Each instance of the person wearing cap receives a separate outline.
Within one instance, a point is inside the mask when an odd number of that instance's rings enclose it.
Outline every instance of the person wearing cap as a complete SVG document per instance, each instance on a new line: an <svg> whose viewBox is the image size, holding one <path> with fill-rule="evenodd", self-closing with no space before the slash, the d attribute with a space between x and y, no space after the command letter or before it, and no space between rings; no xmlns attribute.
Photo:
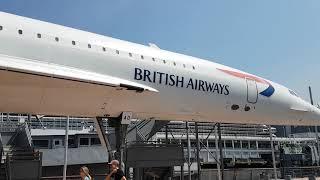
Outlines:
<svg viewBox="0 0 320 180"><path fill-rule="evenodd" d="M108 174L105 180L111 180L111 177L115 179L113 180L126 180L126 176L125 178L124 173L119 167L120 164L118 160L113 160L109 163L108 163L110 166L111 170L110 174Z"/></svg>
<svg viewBox="0 0 320 180"><path fill-rule="evenodd" d="M80 174L81 180L92 180L92 179L89 173L89 169L85 166L84 166L80 168Z"/></svg>

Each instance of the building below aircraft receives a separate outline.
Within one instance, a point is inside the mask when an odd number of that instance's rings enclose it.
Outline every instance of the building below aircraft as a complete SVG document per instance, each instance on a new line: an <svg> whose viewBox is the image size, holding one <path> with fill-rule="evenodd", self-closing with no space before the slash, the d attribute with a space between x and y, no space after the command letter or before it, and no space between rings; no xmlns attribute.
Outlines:
<svg viewBox="0 0 320 180"><path fill-rule="evenodd" d="M2 114L0 120L0 130L4 153L1 162L5 164L6 153L10 154L10 150L20 147L18 143L14 143L23 141L36 151L41 152L41 173L41 177L61 176L64 162L64 148L65 128L66 124L65 117L42 117L37 119L32 116L29 120L27 115L7 114ZM172 175L179 178L181 166L177 166L179 159L173 159L164 155L173 150L182 148L183 161L182 166L186 174L188 168L186 163L188 142L186 135L186 123L179 121L172 121L166 124L149 121L139 121L137 120L132 122L128 129L127 140L127 146L130 152L130 147L137 148L145 152L144 157L140 157L136 154L135 160L143 162L145 157L153 157L154 162L163 166L161 167L155 167L151 165L147 167L139 168L129 168L128 172L132 177L136 174L138 169L145 174L157 174L161 177ZM226 169L241 168L268 168L272 167L272 163L270 137L270 133L268 127L264 125L221 124L224 162ZM87 165L93 169L93 173L99 175L96 179L102 178L107 169L105 165L108 160L108 155L100 143L100 141L95 131L94 124L89 118L71 118L69 126L68 151L68 171L69 175L77 175L80 165ZM316 147L316 138L313 136L298 136L289 138L276 136L277 128L271 128L272 135L275 146L276 161L278 166L310 166L315 164L319 157ZM210 123L199 123L199 137L202 149L200 150L201 168L204 170L215 170L217 163L215 159L217 155L216 140L216 134L214 130L214 124ZM189 122L190 158L192 163L190 168L194 175L197 173L195 130L194 123ZM106 134L110 137L114 136L114 132L112 128L106 126ZM158 154L159 157L155 158L148 148L158 152L157 149L161 149L162 153ZM290 162L284 160L290 158ZM127 156L128 161L132 158ZM113 147L115 143L111 141ZM134 166L138 165L130 163Z"/></svg>

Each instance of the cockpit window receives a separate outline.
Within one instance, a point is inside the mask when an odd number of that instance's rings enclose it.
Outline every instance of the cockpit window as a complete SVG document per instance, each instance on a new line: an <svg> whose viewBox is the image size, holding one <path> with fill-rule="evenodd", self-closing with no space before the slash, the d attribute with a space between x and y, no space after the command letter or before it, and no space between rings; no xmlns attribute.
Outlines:
<svg viewBox="0 0 320 180"><path fill-rule="evenodd" d="M298 93L293 92L295 91L289 89L290 94L294 96L299 97L297 94Z"/></svg>

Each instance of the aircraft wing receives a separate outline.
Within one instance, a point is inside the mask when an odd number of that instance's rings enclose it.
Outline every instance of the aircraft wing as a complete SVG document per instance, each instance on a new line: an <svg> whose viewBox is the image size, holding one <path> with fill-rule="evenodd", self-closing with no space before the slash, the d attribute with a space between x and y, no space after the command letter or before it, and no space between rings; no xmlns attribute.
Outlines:
<svg viewBox="0 0 320 180"><path fill-rule="evenodd" d="M153 92L159 92L154 88L137 83L123 79L103 74L97 73L75 68L68 67L50 63L37 61L32 60L1 55L0 60L0 69L4 70L30 74L51 77L55 78L68 80L81 82L102 85L109 86L117 88L124 88L128 90L134 90L138 92L150 91Z"/></svg>

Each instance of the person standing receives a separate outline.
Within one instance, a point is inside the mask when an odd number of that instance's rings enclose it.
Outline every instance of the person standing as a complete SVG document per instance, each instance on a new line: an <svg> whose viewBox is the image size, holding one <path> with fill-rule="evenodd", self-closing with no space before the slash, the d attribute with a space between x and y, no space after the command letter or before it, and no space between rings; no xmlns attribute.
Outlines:
<svg viewBox="0 0 320 180"><path fill-rule="evenodd" d="M110 167L111 172L107 175L105 180L111 180L112 177L115 180L126 180L126 178L123 171L119 168L120 164L118 160L113 160L109 163L107 163L111 166Z"/></svg>
<svg viewBox="0 0 320 180"><path fill-rule="evenodd" d="M92 179L89 173L89 169L85 166L84 166L80 168L80 174L81 180L92 180Z"/></svg>

